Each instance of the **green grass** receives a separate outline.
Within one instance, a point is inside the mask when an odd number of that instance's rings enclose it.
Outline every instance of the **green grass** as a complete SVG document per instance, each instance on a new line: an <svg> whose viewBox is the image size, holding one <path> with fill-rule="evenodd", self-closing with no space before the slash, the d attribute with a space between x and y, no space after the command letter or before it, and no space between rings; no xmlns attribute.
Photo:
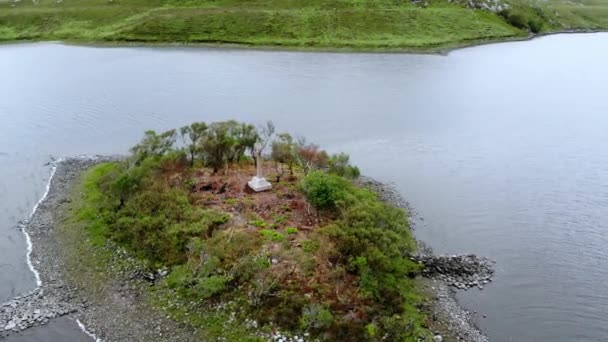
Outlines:
<svg viewBox="0 0 608 342"><path fill-rule="evenodd" d="M106 222L98 215L100 207L104 198L104 195L97 185L103 177L116 170L118 164L112 163L102 163L95 167L88 170L83 177L82 187L83 199L82 204L77 212L77 219L88 223L87 229L89 233L89 238L93 246L101 247L105 244L108 227Z"/></svg>
<svg viewBox="0 0 608 342"><path fill-rule="evenodd" d="M16 4L0 1L0 41L27 40L58 40L82 42L215 43L229 43L254 46L266 46L369 49L383 48L392 49L426 49L458 43L523 36L524 32L509 25L499 16L487 12L470 10L460 6L441 2L426 8L417 7L407 1L367 0L320 0L298 1L288 0L254 1L232 0L204 1L116 0L111 3L100 0L66 0L61 3L46 0L42 0L35 5L26 0Z"/></svg>
<svg viewBox="0 0 608 342"><path fill-rule="evenodd" d="M481 10L474 10L442 0L429 1L429 6L422 8L404 0L218 0L65 0L60 3L50 0L12 2L0 0L0 41L31 40L58 40L78 42L121 43L131 42L150 43L231 44L272 47L313 48L435 50L445 47L473 44L482 41L512 39L528 36L526 30L514 27L499 15ZM573 29L605 29L608 25L608 0L584 0L580 2L511 0L512 12L540 24L542 33Z"/></svg>

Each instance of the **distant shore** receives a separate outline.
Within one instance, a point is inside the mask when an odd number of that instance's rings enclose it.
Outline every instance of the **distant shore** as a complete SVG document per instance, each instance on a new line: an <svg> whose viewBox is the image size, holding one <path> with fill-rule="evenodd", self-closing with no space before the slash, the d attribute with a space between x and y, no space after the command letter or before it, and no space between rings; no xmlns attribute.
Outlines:
<svg viewBox="0 0 608 342"><path fill-rule="evenodd" d="M271 51L309 53L358 53L381 54L408 54L431 55L448 55L452 52L463 49L487 45L530 41L540 38L557 35L570 34L587 34L608 32L608 30L580 29L567 30L541 33L524 36L517 36L501 38L483 39L476 39L449 43L419 48L410 47L396 48L367 48L345 47L288 46L266 45L253 45L233 43L203 43L181 42L163 42L109 41L67 40L26 40L0 41L0 46L5 45L44 43L53 43L71 46L78 46L102 48L119 48L124 47L147 48L155 47L162 48L200 48L234 50Z"/></svg>

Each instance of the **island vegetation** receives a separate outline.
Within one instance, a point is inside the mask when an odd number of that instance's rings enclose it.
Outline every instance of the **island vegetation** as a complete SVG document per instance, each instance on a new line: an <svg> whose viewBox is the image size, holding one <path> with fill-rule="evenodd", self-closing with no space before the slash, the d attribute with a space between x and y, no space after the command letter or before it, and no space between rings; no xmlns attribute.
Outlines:
<svg viewBox="0 0 608 342"><path fill-rule="evenodd" d="M254 46L302 48L391 49L421 51L430 51L485 41L524 38L531 33L545 33L569 30L602 30L608 27L608 4L607 0L547 1L500 0L309 0L303 1L281 0L109 0L0 0L0 41L35 40L59 40L76 42L234 44Z"/></svg>
<svg viewBox="0 0 608 342"><path fill-rule="evenodd" d="M98 164L85 173L79 193L79 206L69 215L85 227L91 244L101 248L110 243L116 244L145 264L147 270L159 270L150 289L159 308L197 328L209 339L242 340L263 340L261 333L273 334L280 330L285 336L336 341L367 340L415 341L432 339L423 308L425 297L415 283L422 266L409 258L416 248L405 211L380 200L372 191L357 185L358 170L344 153L331 155L314 144L286 133L276 135L272 122L260 128L234 121L199 123L162 133L148 131L126 160ZM261 162L266 176L273 182L273 190L255 193L245 185L255 173L255 143L267 149Z"/></svg>

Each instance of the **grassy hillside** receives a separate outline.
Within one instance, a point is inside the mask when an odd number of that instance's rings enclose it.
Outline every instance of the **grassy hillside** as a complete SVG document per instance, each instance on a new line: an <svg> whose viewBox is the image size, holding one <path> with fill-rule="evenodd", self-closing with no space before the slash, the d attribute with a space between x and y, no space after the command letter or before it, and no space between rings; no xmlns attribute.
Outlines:
<svg viewBox="0 0 608 342"><path fill-rule="evenodd" d="M500 15L487 11L470 9L463 5L442 0L427 1L417 5L405 0L224 0L40 0L34 3L30 0L14 1L0 0L0 41L25 40L54 40L100 42L169 42L192 43L231 43L260 46L273 46L370 49L379 48L430 50L440 47L463 45L485 40L496 40L527 36L528 30L545 32L579 28L601 29L608 26L608 0L587 0L583 3L565 2L527 2L523 0L511 0L511 10Z"/></svg>

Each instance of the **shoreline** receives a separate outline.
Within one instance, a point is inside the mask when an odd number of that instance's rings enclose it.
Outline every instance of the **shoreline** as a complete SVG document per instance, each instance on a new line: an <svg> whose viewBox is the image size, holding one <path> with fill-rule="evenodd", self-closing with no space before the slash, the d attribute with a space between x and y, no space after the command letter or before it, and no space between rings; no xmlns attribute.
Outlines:
<svg viewBox="0 0 608 342"><path fill-rule="evenodd" d="M414 258L418 261L429 261L429 265L434 271L424 272L420 278L421 285L430 298L429 312L438 318L433 320L430 326L431 331L436 334L436 340L442 341L444 337L450 340L478 342L489 342L488 338L475 323L471 312L462 307L455 297L456 289L465 290L479 286L471 284L491 281L492 270L488 259L470 255L466 256L461 255L447 256L435 255L430 247L423 241L416 238L419 250ZM415 235L417 221L423 222L423 220L401 193L392 184L378 181L369 177L362 176L357 183L361 186L368 187L384 201L407 212L412 231ZM461 270L455 270L451 272L448 270L454 261L461 268L470 268L473 276L466 286L459 286L463 282L458 275ZM472 256L473 265L463 262L460 258L467 258ZM436 272L436 266L440 266L443 270ZM482 290L483 286L478 288Z"/></svg>
<svg viewBox="0 0 608 342"><path fill-rule="evenodd" d="M112 157L59 159L54 166L46 192L24 226L24 233L30 235L33 246L31 259L38 269L41 285L30 293L16 298L0 307L0 337L38 325L44 325L54 318L67 316L75 321L83 332L95 341L128 339L135 341L162 341L168 338L173 340L190 341L196 333L191 327L180 324L159 309L151 307L148 303L151 295L145 288L151 284L140 278L133 277L133 264L129 265L127 273L115 269L117 260L101 260L102 265L111 267L110 278L98 278L94 285L86 273L81 280L73 273L82 271L81 265L74 267L72 263L85 263L84 268L91 267L85 260L68 260L73 257L71 250L84 248L84 253L90 253L94 246L82 247L86 233L84 229L75 240L61 232L65 214L72 209L71 199L83 172L98 163L117 159ZM487 337L473 324L471 314L457 303L450 283L440 277L422 277L421 285L425 293L429 293L430 305L427 309L436 317L430 328L437 338L450 338L467 341L482 342L488 341ZM411 213L410 222L414 228L413 221L417 216L403 196L393 186L363 176L360 184L371 188L386 202L404 209ZM110 252L122 261L130 257L113 247ZM432 252L418 240L425 256ZM146 317L145 322L141 322L141 317ZM87 269L90 273L98 271ZM145 324L151 320L153 324Z"/></svg>
<svg viewBox="0 0 608 342"><path fill-rule="evenodd" d="M69 46L99 48L164 48L197 49L238 50L268 52L321 53L342 53L389 54L422 55L435 55L446 56L455 51L487 45L531 41L535 39L556 35L606 33L608 30L602 29L568 29L566 30L538 33L525 36L512 36L501 38L476 39L451 42L423 47L373 48L349 47L298 46L276 45L256 45L236 43L208 42L169 42L121 41L58 40L10 40L0 41L0 47L6 45L34 44L39 43L49 43Z"/></svg>

